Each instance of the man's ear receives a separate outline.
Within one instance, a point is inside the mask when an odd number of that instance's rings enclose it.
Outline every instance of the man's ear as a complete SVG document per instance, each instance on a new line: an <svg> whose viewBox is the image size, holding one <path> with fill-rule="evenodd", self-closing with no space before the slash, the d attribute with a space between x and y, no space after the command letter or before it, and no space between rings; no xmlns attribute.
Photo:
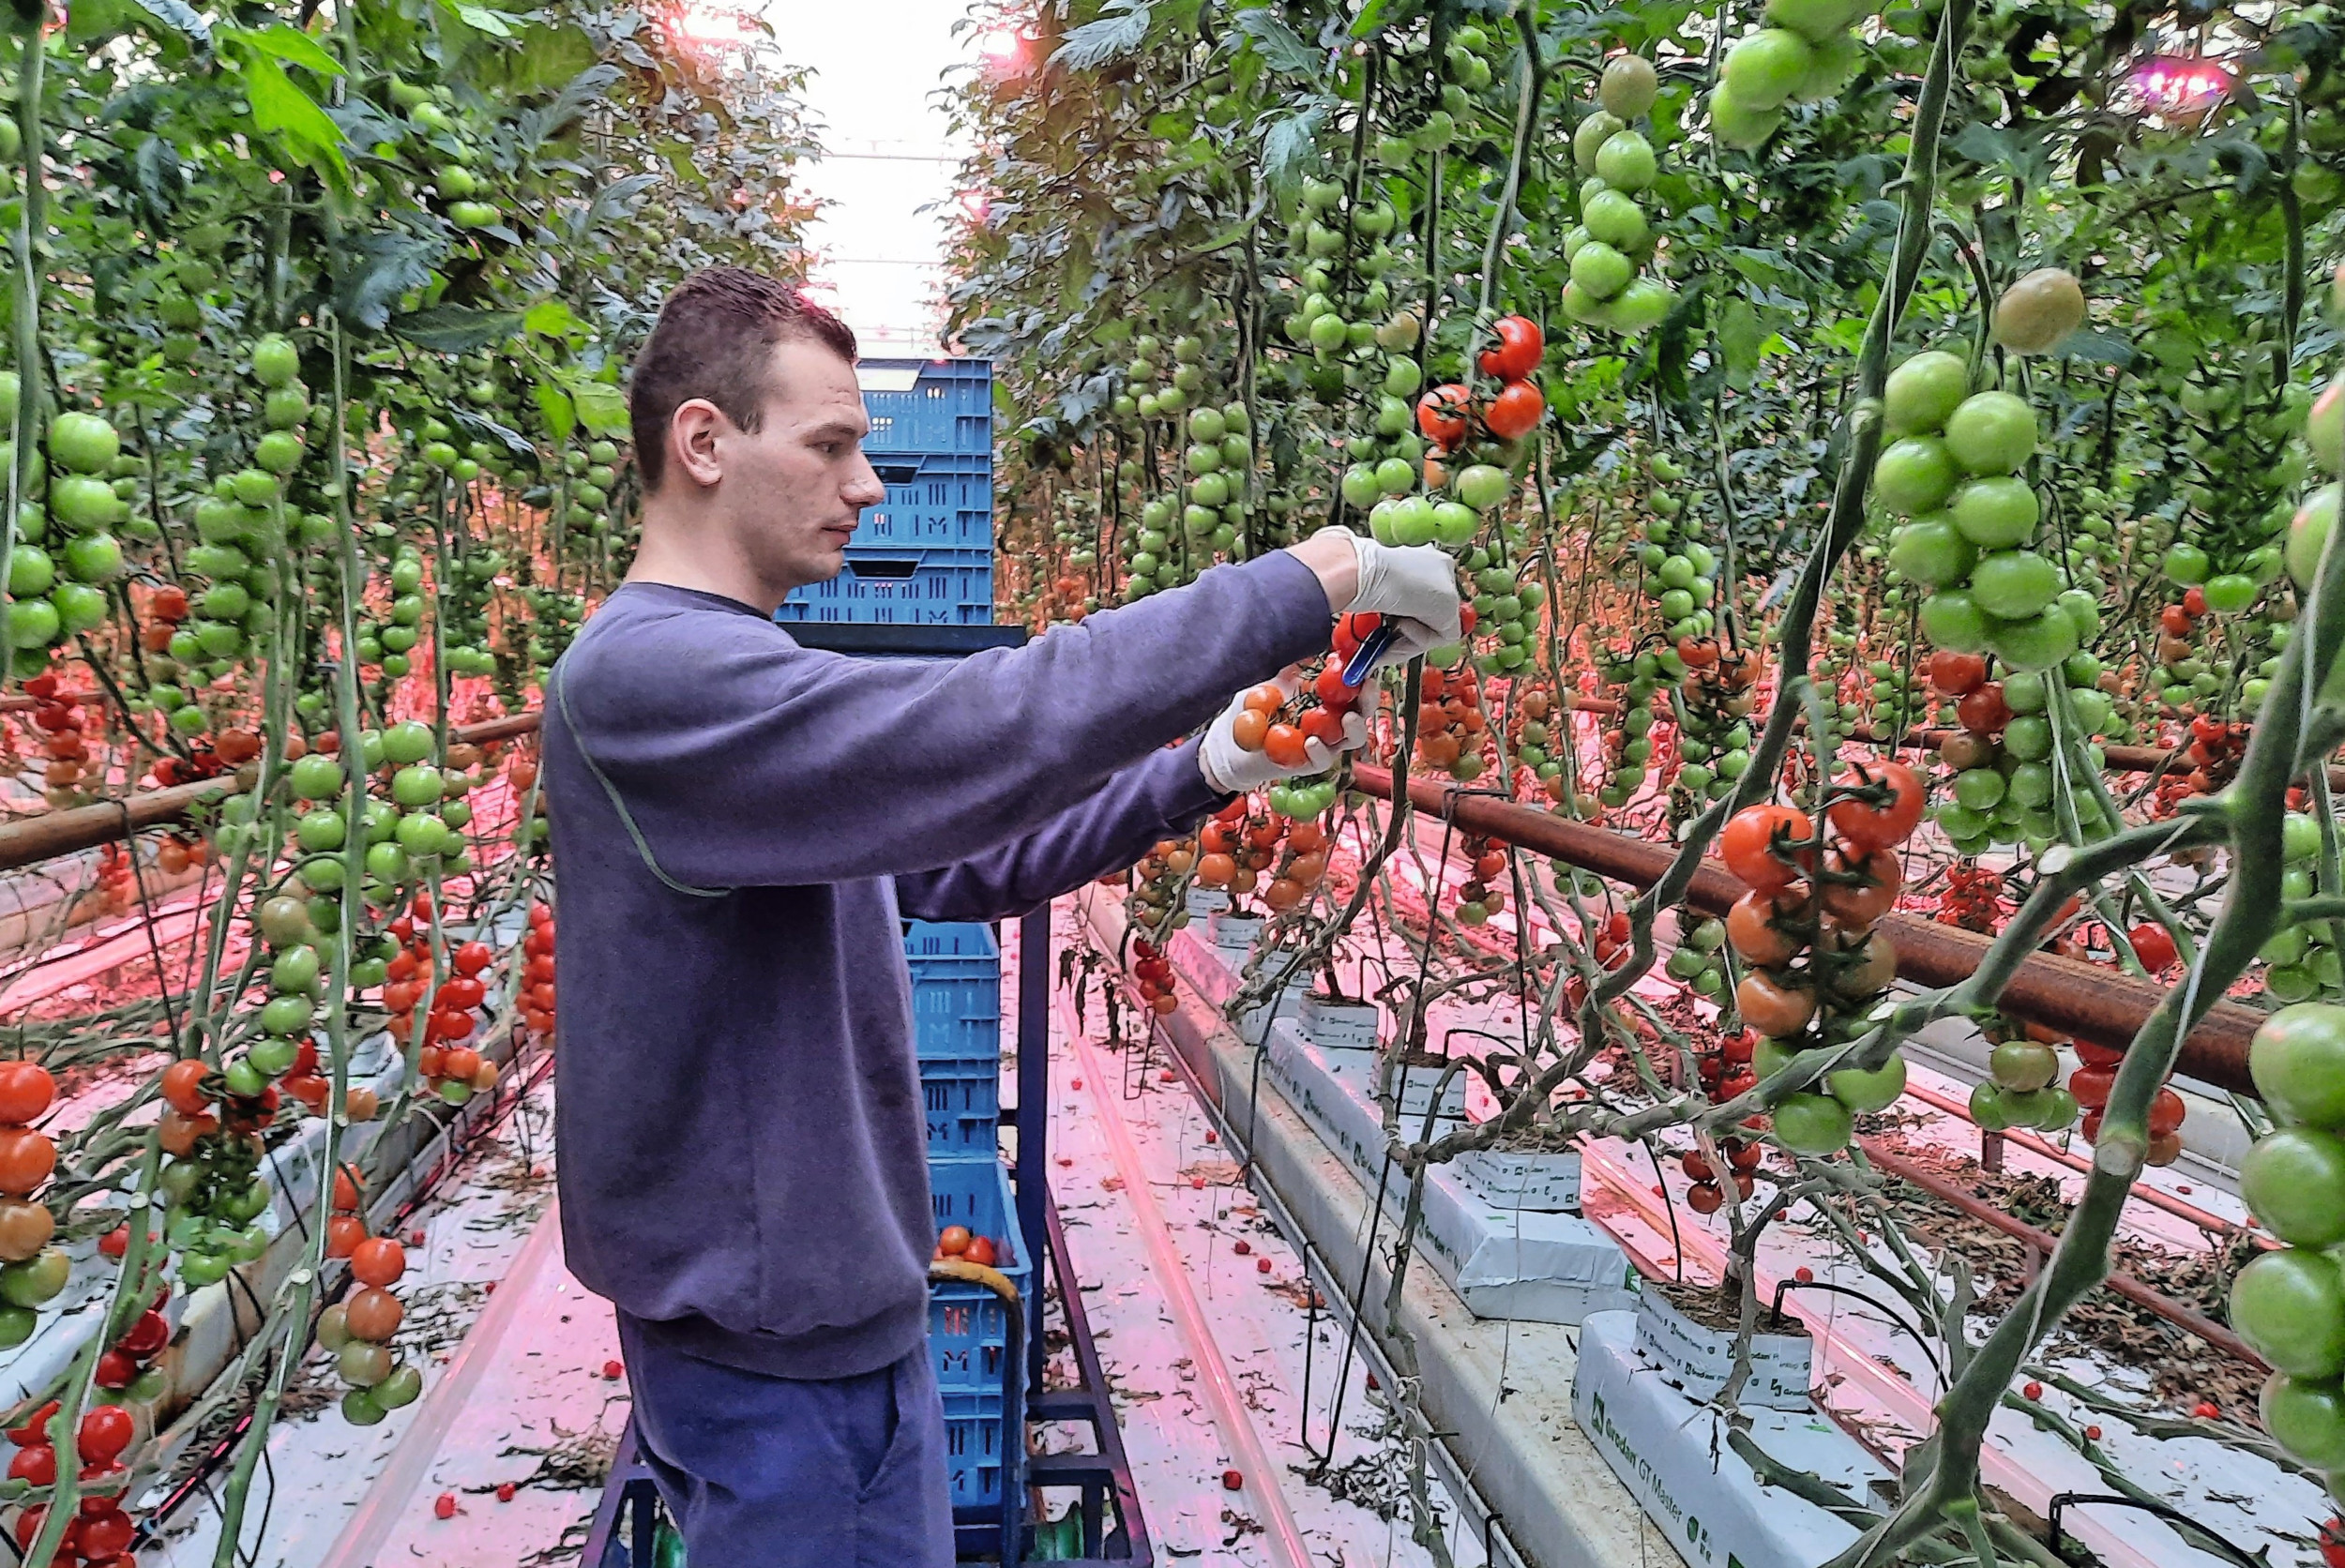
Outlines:
<svg viewBox="0 0 2345 1568"><path fill-rule="evenodd" d="M712 402L705 399L691 399L677 406L669 427L669 468L703 488L714 487L722 477L723 466L719 452L719 436L734 433L734 428L728 416Z"/></svg>

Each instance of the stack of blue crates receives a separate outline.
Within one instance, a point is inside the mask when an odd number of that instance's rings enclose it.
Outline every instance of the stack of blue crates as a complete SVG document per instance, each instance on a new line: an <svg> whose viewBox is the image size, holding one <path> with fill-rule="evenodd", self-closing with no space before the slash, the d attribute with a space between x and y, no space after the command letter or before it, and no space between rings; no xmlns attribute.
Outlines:
<svg viewBox="0 0 2345 1568"><path fill-rule="evenodd" d="M779 610L780 621L913 625L982 625L993 623L992 459L992 388L991 361L976 359L865 359L857 367L872 428L863 445L886 490L886 500L866 510L846 550L847 567L837 579L798 589Z"/></svg>
<svg viewBox="0 0 2345 1568"><path fill-rule="evenodd" d="M913 922L903 940L912 980L915 1041L926 1108L930 1185L936 1228L959 1225L993 1241L998 1269L1029 1296L1036 1274L1019 1228L1006 1171L999 1159L998 1129L1001 1063L1001 966L993 931L986 925ZM1004 1502L1006 1445L1009 1440L1005 1379L1022 1375L1009 1365L1006 1310L991 1290L949 1283L930 1289L930 1349L946 1409L948 1466L956 1510L996 1509Z"/></svg>

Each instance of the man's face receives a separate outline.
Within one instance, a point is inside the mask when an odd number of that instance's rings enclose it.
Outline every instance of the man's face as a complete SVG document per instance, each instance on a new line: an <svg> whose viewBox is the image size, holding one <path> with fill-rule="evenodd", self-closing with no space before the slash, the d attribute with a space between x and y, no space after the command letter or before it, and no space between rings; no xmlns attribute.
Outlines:
<svg viewBox="0 0 2345 1568"><path fill-rule="evenodd" d="M736 549L777 600L797 586L831 580L844 568L844 548L857 524L861 509L885 500L885 488L860 448L869 423L854 367L818 342L784 341L775 349L762 428L754 432L728 431L724 444L722 508Z"/></svg>

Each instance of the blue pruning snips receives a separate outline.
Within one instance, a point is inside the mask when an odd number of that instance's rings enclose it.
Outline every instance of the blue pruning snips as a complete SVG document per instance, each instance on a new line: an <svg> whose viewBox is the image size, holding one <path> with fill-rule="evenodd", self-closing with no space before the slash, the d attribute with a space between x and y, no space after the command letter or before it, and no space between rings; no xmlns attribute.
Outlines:
<svg viewBox="0 0 2345 1568"><path fill-rule="evenodd" d="M1363 686L1369 674L1397 639L1398 633L1392 626L1381 624L1360 644L1344 669L1342 678L1346 686L1356 687Z"/></svg>

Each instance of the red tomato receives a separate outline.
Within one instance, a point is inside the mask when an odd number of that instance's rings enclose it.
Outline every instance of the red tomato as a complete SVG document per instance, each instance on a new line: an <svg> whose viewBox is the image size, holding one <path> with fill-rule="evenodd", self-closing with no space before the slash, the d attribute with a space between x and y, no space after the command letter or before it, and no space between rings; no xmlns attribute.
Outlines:
<svg viewBox="0 0 2345 1568"><path fill-rule="evenodd" d="M1976 689L1986 680L1987 663L1981 655L1940 650L1932 654L1929 669L1929 681L1940 690L1958 697L1964 696Z"/></svg>
<svg viewBox="0 0 2345 1568"><path fill-rule="evenodd" d="M1975 734L1989 735L2003 731L2012 716L2004 697L2001 683L1986 683L1965 695L1957 706L1958 719L1964 729Z"/></svg>
<svg viewBox="0 0 2345 1568"><path fill-rule="evenodd" d="M56 1462L54 1448L45 1442L22 1447L12 1458L7 1473L11 1479L20 1479L38 1488L53 1485L56 1478Z"/></svg>
<svg viewBox="0 0 2345 1568"><path fill-rule="evenodd" d="M0 1064L0 1123L25 1124L34 1122L49 1108L54 1098L54 1082L48 1071L38 1063L19 1061Z"/></svg>
<svg viewBox="0 0 2345 1568"><path fill-rule="evenodd" d="M1482 372L1503 382L1517 382L1530 375L1538 366L1544 351L1543 334L1537 324L1520 315L1507 315L1493 323L1490 330L1497 340L1495 346L1483 351L1478 361Z"/></svg>
<svg viewBox="0 0 2345 1568"><path fill-rule="evenodd" d="M49 1136L26 1127L0 1127L0 1192L12 1197L27 1197L48 1179L55 1165L55 1147Z"/></svg>
<svg viewBox="0 0 2345 1568"><path fill-rule="evenodd" d="M1263 749L1271 761L1284 767L1301 767L1309 762L1305 732L1295 726L1281 723L1270 725L1264 736Z"/></svg>
<svg viewBox="0 0 2345 1568"><path fill-rule="evenodd" d="M2100 1112L2106 1107L2116 1074L2114 1066L2080 1066L2069 1078L2066 1087L2082 1109Z"/></svg>
<svg viewBox="0 0 2345 1568"><path fill-rule="evenodd" d="M1461 384L1445 384L1424 393L1417 405L1416 417L1419 430L1428 440L1445 445L1453 445L1467 433L1471 393Z"/></svg>
<svg viewBox="0 0 2345 1568"><path fill-rule="evenodd" d="M956 1257L964 1255L974 1238L966 1227L956 1225L947 1227L939 1234L938 1250L940 1256Z"/></svg>
<svg viewBox="0 0 2345 1568"><path fill-rule="evenodd" d="M1299 727L1307 737L1317 739L1331 748L1339 746L1345 737L1345 726L1342 713L1337 709L1321 706L1303 715Z"/></svg>
<svg viewBox="0 0 2345 1568"><path fill-rule="evenodd" d="M404 1249L396 1240L376 1236L358 1243L350 1257L353 1275L363 1285L387 1288L401 1276L405 1267Z"/></svg>
<svg viewBox="0 0 2345 1568"><path fill-rule="evenodd" d="M2180 604L2168 605L2160 613L2161 629L2169 636L2179 638L2187 636L2193 629L2195 618Z"/></svg>
<svg viewBox="0 0 2345 1568"><path fill-rule="evenodd" d="M968 1261L989 1267L996 1266L999 1257L991 1238L981 1236L974 1236L961 1256Z"/></svg>
<svg viewBox="0 0 2345 1568"><path fill-rule="evenodd" d="M117 1348L136 1359L147 1359L159 1352L170 1340L171 1331L167 1321L159 1311L148 1310L136 1319L117 1342Z"/></svg>
<svg viewBox="0 0 2345 1568"><path fill-rule="evenodd" d="M1313 686L1314 694L1324 708L1345 711L1354 705L1362 688L1346 685L1343 679L1343 668L1340 662L1331 662L1317 677Z"/></svg>
<svg viewBox="0 0 2345 1568"><path fill-rule="evenodd" d="M2128 939L2142 965L2153 975L2160 973L2177 961L2178 950L2173 939L2162 926L2154 921L2143 921L2129 930Z"/></svg>
<svg viewBox="0 0 2345 1568"><path fill-rule="evenodd" d="M1516 380L1505 384L1483 415L1483 422L1494 436L1503 441L1518 440L1536 428L1546 414L1545 400L1538 387L1528 380Z"/></svg>
<svg viewBox="0 0 2345 1568"><path fill-rule="evenodd" d="M453 965L459 974L468 976L477 974L490 966L493 959L493 952L487 943L475 941L465 942L457 947L453 955Z"/></svg>
<svg viewBox="0 0 2345 1568"><path fill-rule="evenodd" d="M2204 615L2207 611L2206 598L2201 587L2192 586L2186 591L2181 607L2194 619Z"/></svg>
<svg viewBox="0 0 2345 1568"><path fill-rule="evenodd" d="M1884 786L1894 792L1886 804L1877 806L1857 798L1839 798L1826 812L1832 824L1848 843L1859 851L1884 850L1904 842L1918 826L1924 808L1924 790L1920 778L1906 764L1892 762L1859 762L1853 773L1838 780L1842 787Z"/></svg>
<svg viewBox="0 0 2345 1568"><path fill-rule="evenodd" d="M1804 813L1786 806L1761 804L1745 807L1731 819L1719 837L1719 852L1730 871L1756 889L1770 890L1787 885L1801 874L1800 867L1777 856L1771 848L1779 836L1795 843L1809 839L1812 826Z"/></svg>
<svg viewBox="0 0 2345 1568"><path fill-rule="evenodd" d="M102 1464L119 1457L127 1450L134 1436L134 1424L130 1413L124 1407L108 1404L94 1407L82 1419L77 1439L77 1451L83 1464Z"/></svg>
<svg viewBox="0 0 2345 1568"><path fill-rule="evenodd" d="M199 1087L206 1069L201 1060L189 1059L175 1062L164 1070L161 1080L161 1095L174 1108L189 1117L201 1115L208 1110L210 1103Z"/></svg>
<svg viewBox="0 0 2345 1568"><path fill-rule="evenodd" d="M2171 1088L2161 1088L2154 1099L2148 1114L2148 1130L2154 1138L2175 1134L2186 1119L2186 1106L2180 1094Z"/></svg>

